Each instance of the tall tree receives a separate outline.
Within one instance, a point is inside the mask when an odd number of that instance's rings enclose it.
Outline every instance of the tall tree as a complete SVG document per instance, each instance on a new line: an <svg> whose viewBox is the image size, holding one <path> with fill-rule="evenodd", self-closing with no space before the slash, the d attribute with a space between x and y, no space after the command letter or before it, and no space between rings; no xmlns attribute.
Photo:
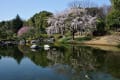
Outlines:
<svg viewBox="0 0 120 80"><path fill-rule="evenodd" d="M13 32L17 33L18 30L23 26L23 22L19 15L17 15L15 19L12 20L12 26L11 24Z"/></svg>
<svg viewBox="0 0 120 80"><path fill-rule="evenodd" d="M120 30L120 0L111 0L112 6L112 10L108 15L106 20L107 22L107 24L110 30L111 29L117 31L119 28Z"/></svg>
<svg viewBox="0 0 120 80"><path fill-rule="evenodd" d="M37 13L32 17L28 20L29 27L30 26L31 26L35 28L37 28L38 32L37 30L38 34L41 33L45 33L45 29L48 25L47 22L47 18L51 16L53 14L51 12L43 11L39 12L41 13Z"/></svg>
<svg viewBox="0 0 120 80"><path fill-rule="evenodd" d="M112 5L114 9L120 10L120 0L111 0Z"/></svg>

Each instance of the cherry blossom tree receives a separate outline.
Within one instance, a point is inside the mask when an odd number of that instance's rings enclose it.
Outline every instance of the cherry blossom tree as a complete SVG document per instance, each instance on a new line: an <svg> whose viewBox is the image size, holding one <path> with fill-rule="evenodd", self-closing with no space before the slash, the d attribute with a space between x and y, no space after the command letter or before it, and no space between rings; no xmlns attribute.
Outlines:
<svg viewBox="0 0 120 80"><path fill-rule="evenodd" d="M76 8L78 7L74 8L76 7L72 8L65 10L65 11L55 15L54 16L49 18L48 21L49 27L46 29L48 34L53 34L58 33L62 35L66 34L64 33L70 31L73 37L74 40L74 36L76 32L80 32L82 34L84 32L91 33L96 27L96 22L97 16L92 17L91 15L87 14L87 10L84 8Z"/></svg>

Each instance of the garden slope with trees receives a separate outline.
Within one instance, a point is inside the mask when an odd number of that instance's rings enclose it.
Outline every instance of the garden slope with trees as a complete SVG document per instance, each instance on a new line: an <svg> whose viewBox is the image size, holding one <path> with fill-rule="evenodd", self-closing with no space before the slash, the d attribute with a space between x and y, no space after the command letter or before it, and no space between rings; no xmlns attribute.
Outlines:
<svg viewBox="0 0 120 80"><path fill-rule="evenodd" d="M105 41L101 41L106 43L115 42L116 44L120 44L120 2L119 0L109 0L111 1L111 5L110 6L104 5L100 7L99 7L93 2L87 1L89 0L83 0L87 2L75 1L71 2L68 9L65 10L55 14L52 13L47 11L42 11L33 15L34 16L27 20L26 21L21 19L19 15L17 15L14 19L6 21L1 21L0 24L0 40L7 39L5 40L14 39L26 39L26 40L30 39L30 40L34 39L38 39L42 37L49 38L49 37L53 37L55 38L57 42L66 43L72 43L72 42L76 43L80 43L85 41L92 40L88 43L92 44L93 42L94 44L96 43L91 41L100 40L107 40ZM18 32L21 35L19 36L18 37ZM23 34L22 29L24 32ZM23 30L25 29L27 29L27 30ZM112 40L111 38L112 36Z"/></svg>

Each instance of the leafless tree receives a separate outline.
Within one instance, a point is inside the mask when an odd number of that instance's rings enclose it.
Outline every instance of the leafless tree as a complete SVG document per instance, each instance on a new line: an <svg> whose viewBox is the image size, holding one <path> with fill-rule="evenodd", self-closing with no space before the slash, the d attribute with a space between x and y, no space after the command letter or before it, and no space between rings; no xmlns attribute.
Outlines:
<svg viewBox="0 0 120 80"><path fill-rule="evenodd" d="M79 0L74 0L73 2L69 3L69 7L74 8L84 8L97 7L97 3L96 5L92 0L83 0L77 1Z"/></svg>

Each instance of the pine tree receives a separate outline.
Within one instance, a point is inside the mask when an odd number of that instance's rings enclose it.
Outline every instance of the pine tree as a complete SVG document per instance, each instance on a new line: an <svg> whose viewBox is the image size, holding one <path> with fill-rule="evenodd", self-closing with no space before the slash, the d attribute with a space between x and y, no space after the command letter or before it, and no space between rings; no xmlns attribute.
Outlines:
<svg viewBox="0 0 120 80"><path fill-rule="evenodd" d="M17 33L18 30L23 26L23 22L19 15L17 15L15 19L12 20L12 26L13 32Z"/></svg>

